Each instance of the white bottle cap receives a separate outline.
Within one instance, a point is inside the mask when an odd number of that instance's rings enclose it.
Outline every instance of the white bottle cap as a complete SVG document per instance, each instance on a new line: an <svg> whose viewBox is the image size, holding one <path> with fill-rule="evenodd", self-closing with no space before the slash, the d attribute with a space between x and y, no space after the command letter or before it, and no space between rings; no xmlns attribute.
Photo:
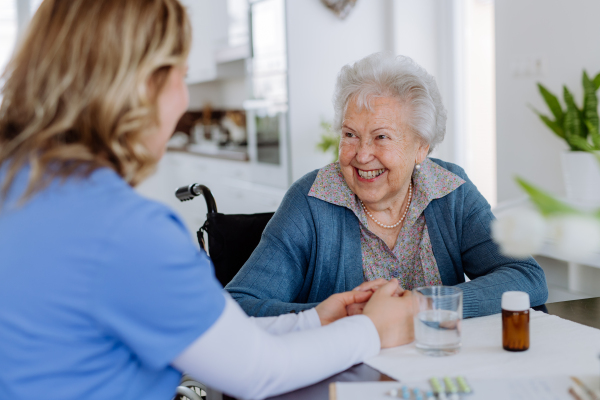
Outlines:
<svg viewBox="0 0 600 400"><path fill-rule="evenodd" d="M502 310L515 311L524 311L530 309L530 299L528 293L519 291L508 291L503 293L502 297L501 306Z"/></svg>

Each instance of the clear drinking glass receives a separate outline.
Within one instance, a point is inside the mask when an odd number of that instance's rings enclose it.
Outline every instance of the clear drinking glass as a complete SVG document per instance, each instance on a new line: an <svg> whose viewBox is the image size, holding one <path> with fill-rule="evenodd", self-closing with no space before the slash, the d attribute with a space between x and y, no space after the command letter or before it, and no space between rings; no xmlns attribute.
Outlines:
<svg viewBox="0 0 600 400"><path fill-rule="evenodd" d="M433 356L442 356L456 354L461 348L461 326L463 303L463 294L460 288L446 286L430 286L413 289L415 313L414 321L416 346L421 353Z"/></svg>

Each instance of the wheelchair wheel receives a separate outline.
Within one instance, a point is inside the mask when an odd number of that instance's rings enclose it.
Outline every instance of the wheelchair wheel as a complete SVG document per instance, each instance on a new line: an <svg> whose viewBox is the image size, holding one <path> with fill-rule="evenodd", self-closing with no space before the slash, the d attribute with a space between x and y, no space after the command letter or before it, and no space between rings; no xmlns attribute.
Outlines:
<svg viewBox="0 0 600 400"><path fill-rule="evenodd" d="M188 376L184 375L180 384L177 388L177 392L173 400L207 400L207 389L205 385L199 382Z"/></svg>

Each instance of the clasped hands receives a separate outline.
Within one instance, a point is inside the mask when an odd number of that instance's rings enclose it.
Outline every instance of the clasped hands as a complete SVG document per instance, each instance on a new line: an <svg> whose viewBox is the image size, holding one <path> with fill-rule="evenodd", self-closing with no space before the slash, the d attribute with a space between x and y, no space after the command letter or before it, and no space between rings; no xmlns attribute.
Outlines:
<svg viewBox="0 0 600 400"><path fill-rule="evenodd" d="M412 342L414 337L413 322L412 292L404 290L395 278L389 281L380 278L373 281L366 282L351 291L332 295L317 306L316 310L323 326L350 315L363 314L369 317L374 324L379 334L382 348L393 347Z"/></svg>
<svg viewBox="0 0 600 400"><path fill-rule="evenodd" d="M364 282L364 283L353 289L353 291L358 291L372 294L378 290L381 287L388 283L387 279L382 278L378 278L378 279L371 281ZM353 315L362 314L367 302L360 302L349 304L346 308L348 316ZM399 297L403 295L405 291L399 284L396 289L392 295L394 297Z"/></svg>

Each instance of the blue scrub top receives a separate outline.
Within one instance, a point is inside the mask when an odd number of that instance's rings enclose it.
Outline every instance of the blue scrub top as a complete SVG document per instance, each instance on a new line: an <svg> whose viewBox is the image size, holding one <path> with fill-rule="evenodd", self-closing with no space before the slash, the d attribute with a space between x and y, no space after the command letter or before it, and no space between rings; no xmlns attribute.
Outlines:
<svg viewBox="0 0 600 400"><path fill-rule="evenodd" d="M211 262L204 252L198 251L179 217L165 206L140 196L112 170L100 169L87 178L69 178L65 182L55 181L20 207L15 201L25 188L29 170L20 172L7 201L0 210L0 399L119 399L170 400L182 375L168 364L219 318L224 306L222 288L215 277ZM0 170L0 183L5 175Z"/></svg>

